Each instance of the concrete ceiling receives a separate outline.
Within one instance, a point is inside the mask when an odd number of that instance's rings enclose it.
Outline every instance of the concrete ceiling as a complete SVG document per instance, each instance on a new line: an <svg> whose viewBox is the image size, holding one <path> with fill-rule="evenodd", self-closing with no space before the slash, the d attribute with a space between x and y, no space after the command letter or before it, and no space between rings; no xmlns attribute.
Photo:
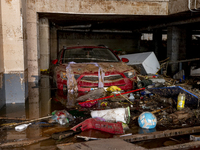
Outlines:
<svg viewBox="0 0 200 150"><path fill-rule="evenodd" d="M93 30L109 30L114 31L112 30L125 31L150 31L151 29L160 28L166 28L167 26L174 25L185 25L189 26L193 30L200 30L200 13L193 13L189 11L187 12L181 13L173 15L163 16L148 16L126 15L105 15L83 14L72 14L50 13L39 13L39 17L41 18L43 17L47 17L52 25L56 26L57 28L61 28L65 30L68 29L77 29L82 30L86 29Z"/></svg>

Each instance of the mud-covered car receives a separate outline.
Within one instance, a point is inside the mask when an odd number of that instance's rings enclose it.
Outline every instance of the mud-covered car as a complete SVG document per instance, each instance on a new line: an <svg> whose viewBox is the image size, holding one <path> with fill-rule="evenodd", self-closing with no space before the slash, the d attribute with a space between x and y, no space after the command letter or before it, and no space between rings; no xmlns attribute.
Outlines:
<svg viewBox="0 0 200 150"><path fill-rule="evenodd" d="M104 46L78 46L74 47L66 47L59 51L58 58L52 62L56 65L53 71L54 72L53 79L56 84L57 88L61 90L70 90L76 87L78 91L82 91L83 92L92 90L97 88L102 87L106 88L112 86L117 86L125 91L133 89L133 87L136 77L136 71L131 67L124 62L128 62L128 59L124 58L123 57L121 61L119 58L112 50Z"/></svg>

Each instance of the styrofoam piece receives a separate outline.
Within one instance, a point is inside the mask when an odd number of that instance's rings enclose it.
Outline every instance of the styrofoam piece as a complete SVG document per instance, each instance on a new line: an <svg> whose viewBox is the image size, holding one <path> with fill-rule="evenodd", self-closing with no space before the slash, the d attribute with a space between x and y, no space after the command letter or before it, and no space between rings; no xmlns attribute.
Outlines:
<svg viewBox="0 0 200 150"><path fill-rule="evenodd" d="M125 58L129 59L129 62L127 64L131 66L135 66L139 69L140 73L145 75L148 74L156 74L159 69L160 69L160 65L154 52L146 52L142 53L130 54L124 55L120 55L119 58L122 59L120 58Z"/></svg>
<svg viewBox="0 0 200 150"><path fill-rule="evenodd" d="M200 68L196 69L195 68L194 70L195 66L192 66L190 72L190 76L200 76Z"/></svg>
<svg viewBox="0 0 200 150"><path fill-rule="evenodd" d="M173 79L180 79L185 80L185 72L186 71L182 70L180 71L173 76Z"/></svg>
<svg viewBox="0 0 200 150"><path fill-rule="evenodd" d="M164 84L165 83L165 79L161 78L154 78L152 79L148 79L150 80L154 83L163 83Z"/></svg>
<svg viewBox="0 0 200 150"><path fill-rule="evenodd" d="M200 141L200 135L190 135L190 141Z"/></svg>
<svg viewBox="0 0 200 150"><path fill-rule="evenodd" d="M91 114L92 118L101 118L105 119L105 121L117 122L121 122L126 123L128 119L129 115L129 108L114 108L116 109L112 109L102 110L92 111Z"/></svg>

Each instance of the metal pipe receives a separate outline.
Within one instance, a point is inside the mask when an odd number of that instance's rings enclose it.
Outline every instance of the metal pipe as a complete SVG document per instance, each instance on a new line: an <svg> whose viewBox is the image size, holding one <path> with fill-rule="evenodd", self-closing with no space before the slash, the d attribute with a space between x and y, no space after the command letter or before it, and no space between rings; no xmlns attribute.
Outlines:
<svg viewBox="0 0 200 150"><path fill-rule="evenodd" d="M193 9L195 10L191 9L191 0L188 0L188 9L192 12L199 12L198 9L195 9ZM196 8L196 0L195 1L195 8Z"/></svg>

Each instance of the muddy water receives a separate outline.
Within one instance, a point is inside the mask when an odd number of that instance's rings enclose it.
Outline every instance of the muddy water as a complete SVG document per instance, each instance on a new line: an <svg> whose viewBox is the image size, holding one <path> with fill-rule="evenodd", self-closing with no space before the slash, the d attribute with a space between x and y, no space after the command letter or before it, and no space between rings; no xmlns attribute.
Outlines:
<svg viewBox="0 0 200 150"><path fill-rule="evenodd" d="M38 86L33 83L29 83L29 96L25 103L19 103L6 104L0 111L0 117L4 117L9 119L0 119L0 124L2 128L4 124L10 125L13 123L17 123L25 121L25 119L30 120L39 118L50 115L54 110L60 110L67 109L71 113L76 116L77 122L76 120L75 125L89 117L89 113L84 114L85 110L77 111L76 108L74 99L78 95L67 95L61 91L56 91L55 87L51 86L49 76L42 76L40 85ZM49 119L43 119L45 120L36 121L31 125L27 127L27 129L21 132L15 131L14 127L4 129L0 131L0 144L24 141L32 139L39 139L42 137L51 137L52 133L61 132L69 130L71 126L63 126L57 123L48 123ZM81 142L86 140L81 138L77 138L73 135L69 137L61 140L50 139L35 143L28 146L18 147L13 147L13 145L3 148L4 149L57 149L56 145L68 142ZM81 133L81 135L86 136L97 135L98 138L109 138L113 137L113 135L99 131L89 130Z"/></svg>
<svg viewBox="0 0 200 150"><path fill-rule="evenodd" d="M76 122L74 122L74 125L78 124L86 119L91 116L88 110L89 109L79 108L75 105L75 99L78 95L67 95L61 91L57 91L51 84L49 76L42 76L40 86L38 86L33 83L29 83L29 96L24 104L8 104L0 110L0 117L15 118L25 119L30 120L43 117L51 114L55 110L61 110L65 109L69 112L74 116L76 116ZM14 128L8 128L0 131L0 144L11 142L18 142L33 139L39 139L43 137L51 137L53 133L66 131L70 129L73 125L69 126L62 126L57 123L49 123L47 118L47 120L42 120L35 122L25 130L21 132L17 132ZM26 146L13 148L12 146L4 148L2 149L14 149L18 150L25 149L48 149L50 150L57 149L56 144L69 143L73 142L73 143L85 141L85 139L79 137L107 138L111 138L114 136L111 134L99 131L92 130L88 130L78 134L70 136L70 137L59 140L52 139L52 138ZM166 141L171 144L177 143L172 140L166 139L161 139L161 142L153 142L156 143L164 143L160 145L151 145L151 142L138 142L137 144L144 147L148 148L152 148L162 146L167 143ZM138 134L138 133L142 134L145 133L154 132L157 130L146 130L142 129L135 125L132 126L128 126L131 128L125 132L127 133ZM18 120L5 119L1 119L0 124L1 124L22 122Z"/></svg>

